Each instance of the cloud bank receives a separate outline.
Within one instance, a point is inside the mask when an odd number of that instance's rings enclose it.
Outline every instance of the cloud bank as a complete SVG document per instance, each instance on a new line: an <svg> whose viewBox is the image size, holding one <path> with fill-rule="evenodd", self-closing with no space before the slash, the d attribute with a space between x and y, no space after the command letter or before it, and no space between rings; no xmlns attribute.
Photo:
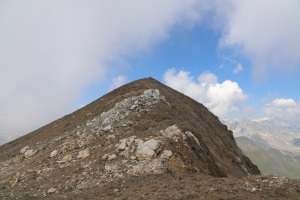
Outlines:
<svg viewBox="0 0 300 200"><path fill-rule="evenodd" d="M247 99L247 96L242 90L237 83L229 80L224 81L223 83L219 83L216 76L209 72L203 72L195 81L193 76L190 76L190 73L186 71L182 71L176 72L176 69L173 68L168 70L164 75L164 82L169 86L181 92L190 97L203 104L207 107L215 114L219 117L224 118L229 116L234 113L242 110L241 104Z"/></svg>
<svg viewBox="0 0 300 200"><path fill-rule="evenodd" d="M147 50L168 37L168 33L175 24L192 24L200 18L198 1L171 0L163 1L119 1L117 6L115 2L91 0L87 1L71 0L60 1L56 0L48 0L42 1L38 0L18 1L0 1L0 130L9 130L9 132L20 132L25 133L53 120L73 110L73 104L83 88L92 82L101 82L98 80L105 80L108 70L107 63L125 58Z"/></svg>
<svg viewBox="0 0 300 200"><path fill-rule="evenodd" d="M51 121L73 110L73 104L83 88L92 83L99 82L105 80L110 69L108 62L122 60L129 56L136 56L141 52L146 51L167 38L171 29L176 25L191 26L204 19L209 21L210 25L220 32L221 36L219 46L223 48L230 48L250 58L254 66L254 73L256 77L263 77L266 71L274 70L285 71L289 69L299 68L300 54L300 2L296 0L283 1L279 0L251 1L229 0L219 1L197 0L186 1L182 0L150 1L119 1L117 7L115 2L91 0L87 1L71 0L60 1L56 0L32 0L22 1L12 0L0 2L0 129L6 133L25 133ZM223 94L228 99L224 109L219 102L208 96L205 102L216 113L223 115L229 110L235 110L235 104L241 100L230 99L227 92ZM213 91L228 91L231 87L233 93L239 89L237 83L229 81L221 84L216 82L211 84L215 86L204 94L210 95L214 94L221 95ZM204 88L202 79L195 82L186 75L190 87ZM241 92L237 92L240 99L244 99L245 95ZM210 82L216 79L212 76Z"/></svg>
<svg viewBox="0 0 300 200"><path fill-rule="evenodd" d="M277 98L270 103L271 104L266 104L263 110L266 116L276 118L284 121L288 120L293 121L300 121L300 102L297 103L292 99Z"/></svg>
<svg viewBox="0 0 300 200"><path fill-rule="evenodd" d="M235 51L245 55L250 58L254 66L253 70L255 77L261 79L265 77L267 71L274 71L286 72L299 67L300 59L300 14L299 10L300 6L300 1L296 0L283 1L281 0L266 0L262 1L258 0L245 1L237 0L226 0L224 1L215 1L216 17L216 23L221 30L222 36L220 39L220 47L227 47L235 49Z"/></svg>

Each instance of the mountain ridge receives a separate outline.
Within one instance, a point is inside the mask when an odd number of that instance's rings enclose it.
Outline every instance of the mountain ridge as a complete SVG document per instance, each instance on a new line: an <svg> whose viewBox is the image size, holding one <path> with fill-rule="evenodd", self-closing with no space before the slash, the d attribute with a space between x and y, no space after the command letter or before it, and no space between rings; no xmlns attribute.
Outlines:
<svg viewBox="0 0 300 200"><path fill-rule="evenodd" d="M84 107L18 139L4 145L0 146L0 196L4 198L21 198L27 195L33 198L65 198L80 199L86 196L90 198L99 197L98 190L102 192L101 196L110 199L111 192L121 195L118 191L126 191L124 184L129 186L128 191L135 188L135 184L130 180L137 180L146 184L151 185L147 180L156 180L158 184L165 184L163 176L170 180L170 185L177 185L178 180L189 180L191 185L193 181L206 180L215 180L208 177L228 177L228 179L218 179L227 184L238 184L237 195L246 194L250 196L261 188L266 189L261 195L268 195L268 191L274 191L277 187L271 188L264 184L272 181L272 177L252 176L261 174L258 169L242 152L238 147L231 132L203 105L151 78L147 78L135 81L116 89ZM289 196L297 194L296 186L298 182L280 178L275 184L285 184L284 188L289 188ZM177 192L175 197L191 197ZM240 185L240 180L246 184ZM212 191L206 186L206 191ZM168 198L174 197L171 193ZM112 192L111 187L116 187ZM252 182L250 187L248 181Z"/></svg>

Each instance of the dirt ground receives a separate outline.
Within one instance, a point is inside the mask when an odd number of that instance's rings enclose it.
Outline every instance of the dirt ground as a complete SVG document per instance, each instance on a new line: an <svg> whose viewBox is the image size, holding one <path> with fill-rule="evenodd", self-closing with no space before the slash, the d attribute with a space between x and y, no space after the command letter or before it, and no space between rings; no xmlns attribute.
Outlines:
<svg viewBox="0 0 300 200"><path fill-rule="evenodd" d="M251 200L262 199L266 200L271 199L277 200L281 199L298 200L300 199L300 180L287 179L283 177L265 176L253 176L242 178L222 178L214 177L199 173L187 172L183 173L166 173L159 175L153 175L133 176L123 180L115 181L106 184L100 184L97 186L74 193L71 189L66 191L57 191L52 194L46 194L41 196L25 194L5 196L0 195L1 199L103 199L130 200L143 199L147 200L166 199L178 199L186 200L195 199L230 200L247 199Z"/></svg>

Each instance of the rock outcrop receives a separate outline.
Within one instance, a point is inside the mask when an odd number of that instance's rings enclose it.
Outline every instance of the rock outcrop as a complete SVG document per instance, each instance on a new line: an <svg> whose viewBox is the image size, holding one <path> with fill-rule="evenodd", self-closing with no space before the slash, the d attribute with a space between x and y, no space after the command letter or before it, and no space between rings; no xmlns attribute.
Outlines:
<svg viewBox="0 0 300 200"><path fill-rule="evenodd" d="M238 177L259 174L257 167L244 155L237 146L231 132L210 112L201 104L166 86L153 79L142 79L123 86L104 96L91 104L40 129L0 147L0 189L0 195L14 195L12 188L20 193L25 192L28 186L39 185L32 192L39 196L45 196L70 190L76 194L86 188L90 188L100 185L106 185L112 181L132 176L139 176L145 174L162 174L168 172L197 172L220 177Z"/></svg>

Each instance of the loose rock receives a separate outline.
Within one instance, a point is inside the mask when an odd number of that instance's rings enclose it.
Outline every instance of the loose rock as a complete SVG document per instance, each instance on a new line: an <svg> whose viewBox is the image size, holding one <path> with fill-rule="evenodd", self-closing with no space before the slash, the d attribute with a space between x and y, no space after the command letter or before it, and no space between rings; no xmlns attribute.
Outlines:
<svg viewBox="0 0 300 200"><path fill-rule="evenodd" d="M50 158L54 157L58 154L58 150L53 150L50 155Z"/></svg>
<svg viewBox="0 0 300 200"><path fill-rule="evenodd" d="M23 154L29 149L29 146L25 146L25 147L21 149L20 153Z"/></svg>
<svg viewBox="0 0 300 200"><path fill-rule="evenodd" d="M88 150L82 150L84 151L80 151L77 157L79 159L83 159L89 156L90 154Z"/></svg>

